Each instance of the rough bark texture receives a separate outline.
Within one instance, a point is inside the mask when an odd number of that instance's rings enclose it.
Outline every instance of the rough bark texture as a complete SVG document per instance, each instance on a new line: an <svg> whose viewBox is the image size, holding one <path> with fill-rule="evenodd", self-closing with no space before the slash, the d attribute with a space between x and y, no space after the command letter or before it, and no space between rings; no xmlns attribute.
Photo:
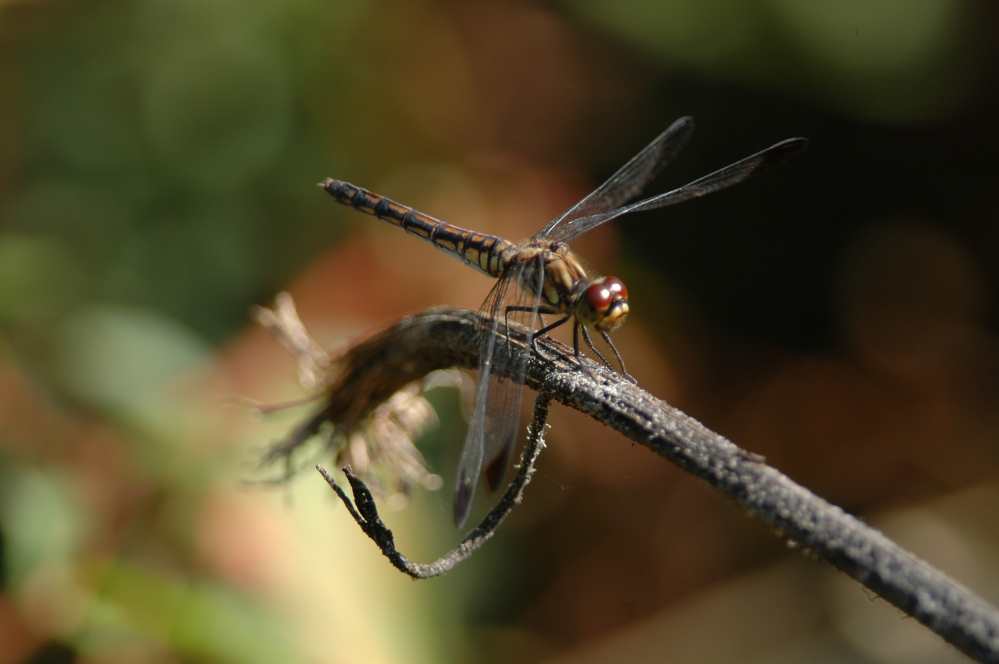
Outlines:
<svg viewBox="0 0 999 664"><path fill-rule="evenodd" d="M546 339L540 341L545 357L528 351L526 332L515 328L510 330L510 342L497 343L494 371L506 376L510 353L530 353L526 384L547 397L583 412L709 483L770 526L772 530L825 560L916 619L974 659L999 663L999 612L975 594L834 505L829 504L750 453L614 373L593 365L593 377L575 367L559 343ZM284 448L315 433L325 420L340 424L352 422L407 383L437 369L454 366L475 367L479 350L477 336L484 323L477 313L463 310L435 309L408 318L354 346L339 359L340 372L324 408L290 437Z"/></svg>

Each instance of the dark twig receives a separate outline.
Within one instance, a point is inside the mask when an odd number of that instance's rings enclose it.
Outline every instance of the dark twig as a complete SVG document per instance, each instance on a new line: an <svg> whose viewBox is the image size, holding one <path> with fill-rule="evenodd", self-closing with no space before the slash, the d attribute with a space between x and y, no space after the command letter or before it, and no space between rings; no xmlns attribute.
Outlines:
<svg viewBox="0 0 999 664"><path fill-rule="evenodd" d="M587 373L574 366L562 345L547 338L538 341L545 353L530 353L528 333L511 325L509 343L497 343L493 371L509 377L510 354L528 353L527 385L542 394L585 413L709 483L790 540L811 551L919 621L970 656L984 662L999 662L999 612L977 595L852 516L820 498L746 451L620 376L584 359ZM407 318L355 346L338 359L343 369L333 381L326 406L292 436L297 441L326 421L349 425L403 385L436 369L454 366L475 367L479 350L477 335L486 323L474 311L438 309ZM296 445L284 444L283 453L291 453Z"/></svg>
<svg viewBox="0 0 999 664"><path fill-rule="evenodd" d="M536 461L544 447L544 435L550 398L542 394L536 398L533 420L528 429L528 439L520 459L518 471L503 496L477 527L472 530L456 548L433 562L424 564L412 562L395 547L393 534L380 519L373 497L368 489L347 467L343 469L354 496L353 505L350 498L323 466L316 466L319 472L341 500L354 520L397 569L415 578L424 579L444 574L465 560L491 538L500 524L517 504L521 502L524 490L534 474Z"/></svg>

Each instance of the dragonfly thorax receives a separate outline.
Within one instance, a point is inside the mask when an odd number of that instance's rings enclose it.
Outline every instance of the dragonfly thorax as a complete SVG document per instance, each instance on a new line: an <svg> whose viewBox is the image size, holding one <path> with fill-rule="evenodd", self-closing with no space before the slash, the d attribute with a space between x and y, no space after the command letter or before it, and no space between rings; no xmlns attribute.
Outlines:
<svg viewBox="0 0 999 664"><path fill-rule="evenodd" d="M529 292L536 292L540 285L542 307L551 311L572 315L581 324L593 327L602 332L612 332L624 323L629 312L627 289L619 278L611 276L589 278L581 264L563 243L553 242L524 247L518 250L517 259L525 268L521 275L521 285ZM536 268L541 265L545 266L542 271Z"/></svg>

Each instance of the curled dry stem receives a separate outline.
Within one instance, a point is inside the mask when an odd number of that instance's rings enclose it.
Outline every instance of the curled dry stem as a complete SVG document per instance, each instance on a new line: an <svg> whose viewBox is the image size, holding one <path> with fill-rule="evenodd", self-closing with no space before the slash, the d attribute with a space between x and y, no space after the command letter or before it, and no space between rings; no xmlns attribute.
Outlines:
<svg viewBox="0 0 999 664"><path fill-rule="evenodd" d="M731 499L782 536L835 567L914 618L976 660L999 663L999 611L971 591L867 525L799 485L757 456L748 452L620 376L584 359L590 371L584 372L575 367L562 345L547 338L537 340L545 352L531 353L529 332L512 325L507 332L510 343L497 343L493 372L509 377L513 354L527 354L528 368L525 383L544 397L536 407L533 435L540 442L540 424L548 398L581 411L702 480ZM456 309L434 309L406 318L359 343L337 358L340 370L331 383L325 405L274 449L272 461L286 456L327 421L348 428L406 384L439 368L477 366L478 334L488 323L475 312ZM392 559L384 542L391 541L362 485L348 475L355 499L354 518ZM482 532L477 527L455 551L425 568L398 557L392 563L410 575L417 570L428 576L446 571L444 560L462 560L468 556L456 552L481 545ZM526 457L521 469L525 485L533 463ZM350 505L345 493L324 473L342 500ZM500 509L486 518L499 520L509 511Z"/></svg>

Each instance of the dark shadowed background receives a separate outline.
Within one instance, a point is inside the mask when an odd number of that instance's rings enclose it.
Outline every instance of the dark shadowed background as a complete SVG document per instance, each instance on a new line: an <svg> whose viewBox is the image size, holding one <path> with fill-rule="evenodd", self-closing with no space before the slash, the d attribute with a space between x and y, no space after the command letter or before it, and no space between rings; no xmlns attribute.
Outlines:
<svg viewBox="0 0 999 664"><path fill-rule="evenodd" d="M999 381L996 292L999 285L999 5L983 0L890 0L810 3L797 0L504 3L178 0L75 2L0 0L0 660L14 662L438 662L442 661L899 662L963 661L949 646L852 582L794 550L705 485L576 413L555 406L549 448L525 503L481 554L449 577L416 584L389 567L312 472L281 488L248 487L258 455L309 410L258 418L236 398L274 401L302 396L293 359L251 321L250 308L288 289L315 336L331 351L432 304L478 307L491 282L390 226L336 205L314 184L326 176L346 179L461 225L522 240L601 181L677 116L693 114L699 130L679 161L654 186L661 191L792 135L810 137L809 152L783 168L705 200L621 220L580 239L573 247L598 271L619 275L629 284L633 314L617 341L641 384L886 533L993 601L999 601ZM464 428L454 390L431 392L441 423L419 442L445 489L416 492L408 508L387 514L404 550L425 561L454 545L449 488Z"/></svg>

